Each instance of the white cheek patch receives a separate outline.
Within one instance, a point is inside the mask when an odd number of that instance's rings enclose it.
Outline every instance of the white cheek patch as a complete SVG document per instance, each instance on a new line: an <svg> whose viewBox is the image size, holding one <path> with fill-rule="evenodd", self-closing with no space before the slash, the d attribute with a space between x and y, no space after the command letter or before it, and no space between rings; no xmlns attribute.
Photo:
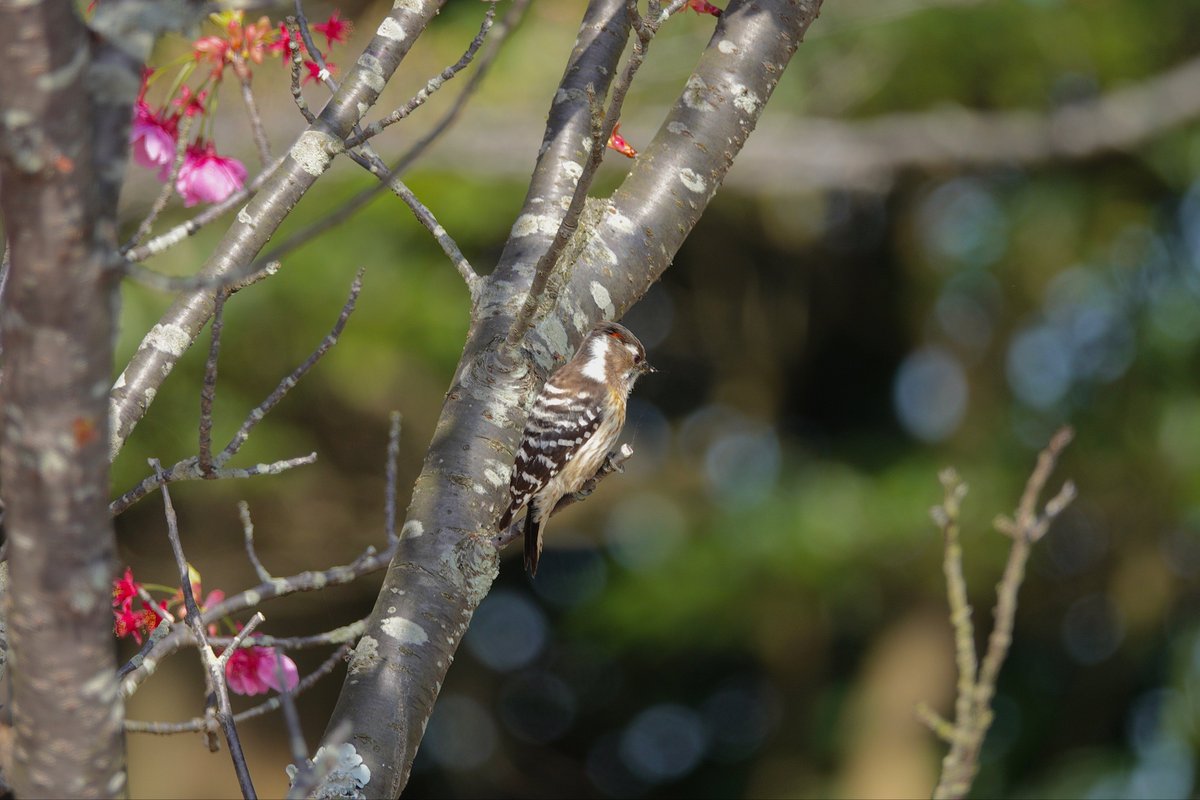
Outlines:
<svg viewBox="0 0 1200 800"><path fill-rule="evenodd" d="M592 344L589 356L581 372L584 376L601 383L605 382L607 377L606 363L609 344L607 336L599 336Z"/></svg>

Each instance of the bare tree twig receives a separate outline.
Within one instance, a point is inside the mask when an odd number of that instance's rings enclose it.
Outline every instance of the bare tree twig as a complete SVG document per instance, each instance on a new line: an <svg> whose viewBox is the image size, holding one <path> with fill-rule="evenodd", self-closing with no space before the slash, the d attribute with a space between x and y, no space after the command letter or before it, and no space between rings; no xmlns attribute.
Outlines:
<svg viewBox="0 0 1200 800"><path fill-rule="evenodd" d="M293 99L298 109L307 122L312 124L316 118L309 108L303 94L301 83L301 74L303 67L303 59L300 52L300 31L298 22L295 16L290 15L284 20L289 34L288 48L290 56L290 73L291 77L290 88Z"/></svg>
<svg viewBox="0 0 1200 800"><path fill-rule="evenodd" d="M317 459L316 451L307 455L265 463L260 463L246 468L214 467L209 473L202 470L196 456L181 460L169 468L148 476L135 486L110 503L109 510L110 515L117 516L135 503L163 485L192 480L241 479L266 475L276 475L293 468L314 463Z"/></svg>
<svg viewBox="0 0 1200 800"><path fill-rule="evenodd" d="M419 222L426 227L460 274L467 286L474 304L478 295L478 276L453 239L437 221L433 214L397 176L391 173L383 160L364 139L361 129L356 121L352 128L355 138L363 142L346 152L349 157L378 178L385 180L388 186L410 209ZM338 84L327 67L324 57L314 43L302 5L302 0L295 0L295 10L300 34L307 50L319 68L319 77L332 93L338 90ZM494 14L494 3L490 3L488 14Z"/></svg>
<svg viewBox="0 0 1200 800"><path fill-rule="evenodd" d="M197 463L202 473L210 476L214 469L212 450L213 405L215 400L219 355L223 322L223 310L228 294L221 290L216 296L210 334L210 349L205 365L205 370L200 397L200 410Z"/></svg>
<svg viewBox="0 0 1200 800"><path fill-rule="evenodd" d="M168 537L179 573L185 607L187 611L186 622L193 636L205 667L209 693L216 696L216 719L222 728L243 796L248 800L253 800L256 795L239 739L230 703L224 668L233 647L218 659L207 639L207 634L198 604L194 596L188 563L183 551L176 516L166 483L161 486L168 529ZM258 612L241 632L247 634L263 619ZM161 465L154 458L149 461L156 472L161 471Z"/></svg>
<svg viewBox="0 0 1200 800"><path fill-rule="evenodd" d="M1012 544L1001 581L998 585L993 627L977 677L974 637L962 568L962 553L958 535L959 507L967 488L952 470L943 471L941 477L945 492L943 505L932 510L932 516L945 535L945 568L958 663L958 683L955 718L951 725L926 706L918 707L917 714L939 737L950 744L933 797L939 800L965 797L970 790L979 766L979 754L993 718L991 703L1000 669L1011 645L1018 595L1032 545L1042 537L1055 517L1063 511L1076 494L1073 484L1067 482L1057 496L1048 502L1041 516L1037 511L1038 499L1060 455L1074 435L1069 427L1057 432L1042 452L1022 494L1014 519L998 518L996 528L1012 538Z"/></svg>
<svg viewBox="0 0 1200 800"><path fill-rule="evenodd" d="M352 623L322 633L296 637L276 637L268 635L262 635L255 638L255 644L268 647L279 647L290 650L310 649L316 647L352 643L357 640L365 628L365 620L359 620ZM228 646L234 637L210 636L209 641L215 646Z"/></svg>
<svg viewBox="0 0 1200 800"><path fill-rule="evenodd" d="M393 411L390 416L391 422L390 426L385 469L385 532L389 546L395 546L399 539L396 526L397 510L397 467L401 426L401 415L399 411Z"/></svg>
<svg viewBox="0 0 1200 800"><path fill-rule="evenodd" d="M239 517L242 523L244 541L247 557L260 581L266 582L271 580L271 576L259 559L254 543L254 527L247 502L243 500L238 502Z"/></svg>
<svg viewBox="0 0 1200 800"><path fill-rule="evenodd" d="M280 691L277 697L280 700L293 763L302 763L307 757L308 752L295 703L292 690L288 686L283 661L284 653L277 648L275 652L275 668L276 680L280 687ZM338 659L341 659L342 653L335 653ZM331 659L326 663L337 663Z"/></svg>
<svg viewBox="0 0 1200 800"><path fill-rule="evenodd" d="M233 70L239 81L243 103L246 109L253 136L261 163L264 168L271 163L270 146L263 123L251 85L251 73L241 55L233 51Z"/></svg>
<svg viewBox="0 0 1200 800"><path fill-rule="evenodd" d="M351 284L349 295L335 324L305 361L279 383L275 390L254 409L250 413L217 459L218 465L222 465L238 451L248 438L253 429L320 360L337 342L356 306L357 299L361 291L365 267L361 267Z"/></svg>
<svg viewBox="0 0 1200 800"><path fill-rule="evenodd" d="M337 342L355 308L366 267L359 270L351 285L349 296L335 324L305 361L279 383L273 392L251 411L220 454L211 457L207 467L203 462L206 440L211 434L211 411L216 382L216 364L222 327L220 313L214 317L213 341L206 367L204 390L201 399L200 456L180 460L168 470L158 470L110 504L110 514L117 515L161 485L182 480L236 478L278 473L316 460L316 453L246 468L230 468L225 465L239 452L254 428L319 361ZM218 313L224 302L223 292L213 308Z"/></svg>
<svg viewBox="0 0 1200 800"><path fill-rule="evenodd" d="M425 86L404 105L382 118L362 129L362 133L351 136L346 142L347 148L354 148L380 133L385 129L405 118L427 101L430 96L469 65L484 42L493 25L497 0L488 0L489 6L479 31L459 60L428 81Z"/></svg>
<svg viewBox="0 0 1200 800"><path fill-rule="evenodd" d="M277 273L281 265L279 261L268 261L261 264L256 263L249 268L233 274L218 276L193 275L187 276L172 276L157 272L135 262L125 261L122 266L128 277L150 288L165 292L188 291L204 289L234 293L243 289Z"/></svg>
<svg viewBox="0 0 1200 800"><path fill-rule="evenodd" d="M460 275L469 290L473 304L478 298L480 278L464 255L454 240L438 222L431 211L425 206L399 177L389 171L388 167L379 156L372 151L369 144L362 144L355 150L348 153L349 157L369 172L386 183L387 187L408 206L418 221L428 230Z"/></svg>

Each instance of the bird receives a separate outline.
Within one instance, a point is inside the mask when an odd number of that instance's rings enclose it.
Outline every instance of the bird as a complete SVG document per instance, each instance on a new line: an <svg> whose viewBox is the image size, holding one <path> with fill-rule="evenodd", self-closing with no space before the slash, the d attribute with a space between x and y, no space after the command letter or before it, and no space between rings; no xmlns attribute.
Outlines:
<svg viewBox="0 0 1200 800"><path fill-rule="evenodd" d="M630 330L616 322L602 321L585 337L574 356L548 378L530 411L516 456L509 489L509 503L497 526L503 533L523 509L527 510L524 525L524 563L530 578L536 575L546 522L561 498L578 491L601 467L625 424L627 398L639 376L657 371L647 362L644 346Z"/></svg>

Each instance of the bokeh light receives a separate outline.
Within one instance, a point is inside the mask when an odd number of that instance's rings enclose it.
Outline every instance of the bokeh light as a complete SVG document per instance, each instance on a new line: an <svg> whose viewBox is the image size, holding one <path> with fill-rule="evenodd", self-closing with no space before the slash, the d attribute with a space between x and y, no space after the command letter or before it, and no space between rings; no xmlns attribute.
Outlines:
<svg viewBox="0 0 1200 800"><path fill-rule="evenodd" d="M419 754L442 767L454 771L467 771L479 768L489 760L496 750L498 739L496 727L491 715L477 700L461 694L443 693L436 704L426 729Z"/></svg>
<svg viewBox="0 0 1200 800"><path fill-rule="evenodd" d="M963 368L955 357L942 348L927 347L910 354L902 363L897 373L893 393L893 401L897 417L906 431L915 438L928 442L940 441L951 435L958 427L966 413L968 400L968 384Z"/></svg>
<svg viewBox="0 0 1200 800"><path fill-rule="evenodd" d="M498 589L487 596L477 610L463 643L472 656L496 671L511 671L525 666L538 657L547 641L547 621L542 611L525 596L512 591Z"/></svg>
<svg viewBox="0 0 1200 800"><path fill-rule="evenodd" d="M708 734L702 718L694 710L675 704L660 704L647 709L633 719L621 735L619 750L621 758L635 776L647 783L655 784L679 779L698 765L706 750Z"/></svg>

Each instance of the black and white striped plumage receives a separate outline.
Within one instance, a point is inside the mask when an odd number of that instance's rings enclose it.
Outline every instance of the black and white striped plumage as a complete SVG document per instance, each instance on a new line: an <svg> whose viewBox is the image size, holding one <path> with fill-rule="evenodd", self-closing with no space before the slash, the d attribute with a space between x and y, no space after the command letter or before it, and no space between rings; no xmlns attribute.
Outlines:
<svg viewBox="0 0 1200 800"><path fill-rule="evenodd" d="M499 530L504 531L524 508L528 507L524 531L526 568L530 575L536 574L545 522L561 498L579 490L599 469L619 435L625 420L626 400L638 376L654 370L646 363L644 347L629 330L614 322L603 322L589 333L572 359L550 376L530 411L510 482L509 505L499 521Z"/></svg>

